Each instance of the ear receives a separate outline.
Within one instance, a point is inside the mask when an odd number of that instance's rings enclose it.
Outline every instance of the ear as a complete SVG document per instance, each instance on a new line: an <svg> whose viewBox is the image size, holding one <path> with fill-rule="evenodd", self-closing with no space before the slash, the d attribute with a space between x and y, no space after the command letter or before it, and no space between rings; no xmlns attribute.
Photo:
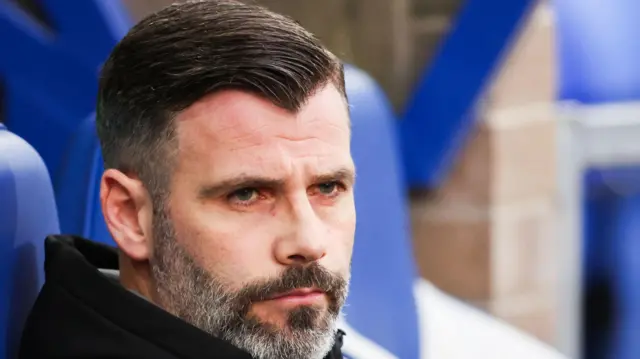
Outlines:
<svg viewBox="0 0 640 359"><path fill-rule="evenodd" d="M150 259L152 244L151 230L153 209L152 202L147 190L138 178L128 176L122 172L114 169L108 169L103 174L100 186L100 197L103 215L107 226L111 234L121 251L134 260L142 261Z"/></svg>

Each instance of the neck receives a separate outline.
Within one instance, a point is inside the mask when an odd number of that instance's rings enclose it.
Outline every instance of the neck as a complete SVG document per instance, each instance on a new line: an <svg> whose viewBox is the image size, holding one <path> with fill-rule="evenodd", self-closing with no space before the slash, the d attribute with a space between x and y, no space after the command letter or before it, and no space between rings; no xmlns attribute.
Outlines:
<svg viewBox="0 0 640 359"><path fill-rule="evenodd" d="M121 285L125 288L136 293L153 302L155 302L155 290L154 290L150 267L148 261L142 262L136 262L122 255L121 255L119 259L120 276L119 277Z"/></svg>

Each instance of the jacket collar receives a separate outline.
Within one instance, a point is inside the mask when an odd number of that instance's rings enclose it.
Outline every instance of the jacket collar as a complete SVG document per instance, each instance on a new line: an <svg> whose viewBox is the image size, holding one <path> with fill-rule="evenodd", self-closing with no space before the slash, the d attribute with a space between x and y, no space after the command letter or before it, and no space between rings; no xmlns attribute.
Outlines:
<svg viewBox="0 0 640 359"><path fill-rule="evenodd" d="M118 275L118 253L116 248L73 236L49 236L45 242L46 259L45 263L46 281L57 284L112 323L131 333L184 358L201 358L203 352L216 353L218 357L241 359L252 359L249 354L225 341L210 335L172 315L140 296L129 291L114 281L114 276ZM344 332L337 331L335 344L325 359L342 359L341 350Z"/></svg>

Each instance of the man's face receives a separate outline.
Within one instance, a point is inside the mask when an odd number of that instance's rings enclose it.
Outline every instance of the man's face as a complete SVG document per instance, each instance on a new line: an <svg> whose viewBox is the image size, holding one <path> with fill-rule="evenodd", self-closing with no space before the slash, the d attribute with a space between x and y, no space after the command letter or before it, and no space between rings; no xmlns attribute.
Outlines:
<svg viewBox="0 0 640 359"><path fill-rule="evenodd" d="M160 303L175 314L206 331L229 340L258 357L320 357L327 352L333 340L336 318L346 296L356 219L353 195L354 167L350 152L350 131L348 111L343 98L334 86L327 86L314 94L298 113L292 114L256 96L238 91L226 91L203 98L180 114L176 120L178 143L176 170L172 175L170 192L164 213L157 213L154 219L154 255L151 260Z"/></svg>

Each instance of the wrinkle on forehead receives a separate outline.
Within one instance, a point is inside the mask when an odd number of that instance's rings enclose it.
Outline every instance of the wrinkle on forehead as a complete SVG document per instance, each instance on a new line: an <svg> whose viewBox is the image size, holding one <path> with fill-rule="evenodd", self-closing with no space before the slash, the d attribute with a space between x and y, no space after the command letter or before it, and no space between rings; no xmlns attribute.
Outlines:
<svg viewBox="0 0 640 359"><path fill-rule="evenodd" d="M267 100L252 94L235 90L225 91L207 96L194 104L178 116L179 132L183 134L181 139L188 142L200 138L206 141L259 143L269 136L277 136L295 141L311 138L320 131L336 131L331 135L342 136L350 136L348 111L339 92L332 86L327 86L310 98L306 105L297 113L293 113L278 107ZM286 126L282 126L282 121L286 121Z"/></svg>

